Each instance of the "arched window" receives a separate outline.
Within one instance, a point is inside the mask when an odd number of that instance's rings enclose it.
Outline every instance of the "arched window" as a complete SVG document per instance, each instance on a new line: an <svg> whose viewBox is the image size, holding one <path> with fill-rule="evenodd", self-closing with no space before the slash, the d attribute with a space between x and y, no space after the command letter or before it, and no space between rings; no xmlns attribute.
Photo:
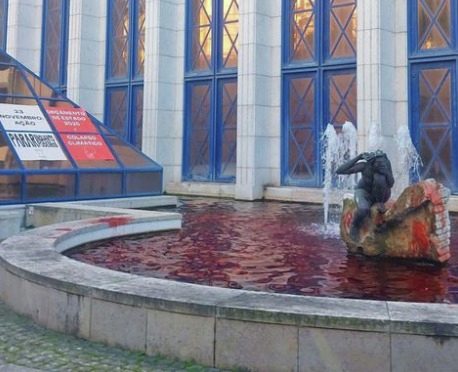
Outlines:
<svg viewBox="0 0 458 372"><path fill-rule="evenodd" d="M283 61L282 65L283 87L282 114L282 184L289 185L317 187L322 183L320 138L326 125L331 122L338 129L346 120L356 124L356 0L283 0Z"/></svg>
<svg viewBox="0 0 458 372"><path fill-rule="evenodd" d="M8 4L8 0L0 0L0 49L6 49L7 32Z"/></svg>
<svg viewBox="0 0 458 372"><path fill-rule="evenodd" d="M458 188L458 158L456 150L458 143L458 138L456 102L458 88L456 83L458 56L457 37L457 10L455 1L447 0L409 0L409 54L410 76L410 127L413 139L423 162L423 167L421 173L421 178L435 178L456 192Z"/></svg>
<svg viewBox="0 0 458 372"><path fill-rule="evenodd" d="M238 0L187 0L187 37L186 60L185 89L185 136L183 166L183 176L184 180L234 182L236 170L237 105L238 22L239 18Z"/></svg>
<svg viewBox="0 0 458 372"><path fill-rule="evenodd" d="M108 29L107 33L108 49L106 68L105 122L125 139L141 149L143 114L143 87L145 47L145 0L108 0Z"/></svg>
<svg viewBox="0 0 458 372"><path fill-rule="evenodd" d="M41 77L51 85L55 89L59 92L65 94L67 85L67 69L68 47L68 33L69 11L69 0L44 0L43 5L43 27L41 57Z"/></svg>

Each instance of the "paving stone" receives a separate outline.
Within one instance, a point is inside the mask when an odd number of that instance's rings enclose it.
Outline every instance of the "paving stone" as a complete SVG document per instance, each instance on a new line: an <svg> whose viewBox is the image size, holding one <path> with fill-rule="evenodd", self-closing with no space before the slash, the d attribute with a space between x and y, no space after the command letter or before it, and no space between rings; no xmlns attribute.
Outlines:
<svg viewBox="0 0 458 372"><path fill-rule="evenodd" d="M192 362L182 362L156 355L150 356L137 352L133 352L85 340L48 330L34 323L30 320L11 311L4 303L0 301L0 372L64 371L85 371L109 372L122 371L157 371L216 372L221 370L198 365Z"/></svg>

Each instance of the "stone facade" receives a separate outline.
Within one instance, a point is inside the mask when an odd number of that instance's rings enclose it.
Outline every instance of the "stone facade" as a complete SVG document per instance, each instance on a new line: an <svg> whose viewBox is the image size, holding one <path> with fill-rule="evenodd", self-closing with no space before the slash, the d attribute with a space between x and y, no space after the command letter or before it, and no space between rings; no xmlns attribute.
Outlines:
<svg viewBox="0 0 458 372"><path fill-rule="evenodd" d="M292 187L281 187L281 37L282 31L281 0L252 0L240 2L239 36L237 160L236 183L227 185L212 183L183 183L181 173L183 152L185 33L185 0L146 0L146 45L144 91L143 151L164 165L164 187L167 192L234 197L249 200L265 197L281 198L281 195L288 195L288 199L316 202L318 193L297 191ZM358 4L357 63L358 121L359 151L365 151L367 133L372 122L380 123L386 143L392 144L394 134L399 126L406 126L408 122L407 103L407 11L404 0L359 0ZM99 118L103 118L104 98L104 67L106 45L107 1L71 0L70 12L68 76L68 95ZM35 72L40 69L41 27L41 0L9 0L7 51ZM396 156L396 147L390 144L388 152L392 158Z"/></svg>

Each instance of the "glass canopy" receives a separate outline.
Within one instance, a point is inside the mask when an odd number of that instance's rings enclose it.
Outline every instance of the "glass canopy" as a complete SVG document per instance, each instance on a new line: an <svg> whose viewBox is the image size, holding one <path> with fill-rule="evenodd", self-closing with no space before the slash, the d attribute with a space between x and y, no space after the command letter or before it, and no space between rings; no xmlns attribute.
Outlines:
<svg viewBox="0 0 458 372"><path fill-rule="evenodd" d="M162 193L162 167L122 139L79 106L54 90L24 66L0 49L0 204L90 199L134 196L157 195Z"/></svg>

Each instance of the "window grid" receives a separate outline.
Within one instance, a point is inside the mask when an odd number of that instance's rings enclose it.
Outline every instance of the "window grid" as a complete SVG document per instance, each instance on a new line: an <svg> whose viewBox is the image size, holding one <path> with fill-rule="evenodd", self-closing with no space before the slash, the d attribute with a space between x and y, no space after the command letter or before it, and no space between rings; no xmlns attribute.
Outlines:
<svg viewBox="0 0 458 372"><path fill-rule="evenodd" d="M48 82L54 89L60 93L65 94L67 87L67 71L68 49L68 34L69 12L69 0L44 0L43 5L43 23L40 76Z"/></svg>
<svg viewBox="0 0 458 372"><path fill-rule="evenodd" d="M235 182L236 158L237 68L238 46L238 0L187 0L187 22L185 92L185 133L183 157L183 179L190 181L202 181Z"/></svg>
<svg viewBox="0 0 458 372"><path fill-rule="evenodd" d="M145 36L145 0L111 0L108 2L107 53L105 91L105 122L125 139L137 147L141 148L143 105L144 64L145 48L144 44Z"/></svg>
<svg viewBox="0 0 458 372"><path fill-rule="evenodd" d="M8 0L0 0L0 49L6 50L7 37L8 5Z"/></svg>
<svg viewBox="0 0 458 372"><path fill-rule="evenodd" d="M322 172L320 138L326 125L332 122L338 131L346 120L356 125L356 0L339 1L333 0L318 1L314 0L283 0L283 13L282 92L282 184L298 186L319 187L322 182Z"/></svg>
<svg viewBox="0 0 458 372"><path fill-rule="evenodd" d="M458 19L458 9L455 1L447 0L432 1L428 0L408 0L409 81L409 125L413 141L422 159L423 166L420 172L420 178L435 178L456 193L458 189L458 155L456 149L458 145L458 125L457 109L455 101L458 96L458 86L456 80L458 65L458 47L456 42L458 35L457 23Z"/></svg>

